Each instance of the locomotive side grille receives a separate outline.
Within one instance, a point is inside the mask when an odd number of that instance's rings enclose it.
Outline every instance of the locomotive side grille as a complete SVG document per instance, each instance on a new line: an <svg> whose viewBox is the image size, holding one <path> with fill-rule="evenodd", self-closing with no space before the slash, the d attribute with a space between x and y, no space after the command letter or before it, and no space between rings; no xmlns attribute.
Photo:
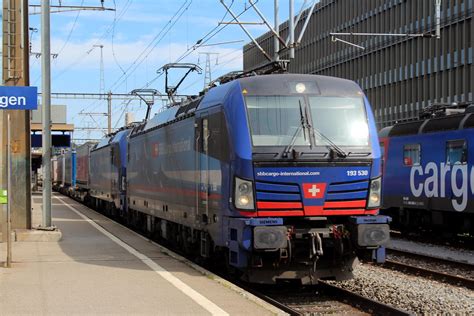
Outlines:
<svg viewBox="0 0 474 316"><path fill-rule="evenodd" d="M303 210L303 204L301 198L300 189L297 184L287 184L263 182L256 181L256 192L257 208L261 210L272 210L299 211Z"/></svg>
<svg viewBox="0 0 474 316"><path fill-rule="evenodd" d="M361 181L357 181L338 183L332 183L329 185L326 197L326 202L324 206L324 210L343 210L362 209L366 207L366 201L368 193L369 187L369 180L363 180Z"/></svg>

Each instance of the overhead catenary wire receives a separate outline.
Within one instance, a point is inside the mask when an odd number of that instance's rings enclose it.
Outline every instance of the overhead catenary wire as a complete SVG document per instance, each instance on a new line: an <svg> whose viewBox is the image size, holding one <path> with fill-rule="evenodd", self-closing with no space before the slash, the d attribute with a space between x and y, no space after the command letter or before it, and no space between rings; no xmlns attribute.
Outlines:
<svg viewBox="0 0 474 316"><path fill-rule="evenodd" d="M228 12L226 11L219 23L208 32L192 46L187 49L182 55L175 60L175 63L179 63L191 54L197 49L204 45L207 42L225 29L229 24L225 24L221 25L227 16ZM151 86L155 82L164 74L162 72L147 82L142 88L147 88ZM246 6L243 11L236 15L236 18L239 18L241 16L251 8L251 6ZM234 5L234 0L233 0L229 6L230 9ZM256 0L253 5L256 5L260 0ZM231 21L235 21L235 18L232 18Z"/></svg>
<svg viewBox="0 0 474 316"><path fill-rule="evenodd" d="M106 30L102 35L95 43L92 48L100 43L101 39L103 39L112 31L115 24L119 20L123 17L129 8L132 0L127 0L118 18L111 23ZM84 61L85 57L91 53L93 49L89 49L79 58L74 62L66 67L67 68L62 69L60 73L56 74L52 79L55 80L68 71L68 70ZM76 23L77 25L77 20L80 14L78 13L72 27L65 44L61 49L62 51L69 40L73 30L74 30ZM40 75L35 81L35 84L41 77ZM78 113L71 119L73 120L77 117ZM86 106L83 110L86 110L90 106ZM81 2L81 6L84 2L84 0Z"/></svg>
<svg viewBox="0 0 474 316"><path fill-rule="evenodd" d="M220 27L220 25L219 23L206 34L200 39L191 47L186 50L175 62L177 63L184 59L184 58L188 56L186 54L195 50L199 44L200 45L203 41L207 41L207 37ZM226 11L223 17L222 16L221 22L225 19L228 13ZM230 6L232 6L234 2L233 0Z"/></svg>
<svg viewBox="0 0 474 316"><path fill-rule="evenodd" d="M125 73L125 71L118 61L115 52L114 41L115 35L115 31L117 23L116 4L116 0L113 0L114 8L115 9L114 14L114 19L112 31L111 42L112 53L114 61L119 68L122 72L123 73ZM127 3L125 4L126 6L128 2L129 4L131 0L127 0Z"/></svg>
<svg viewBox="0 0 474 316"><path fill-rule="evenodd" d="M66 39L62 46L56 54L60 59L61 55L61 54L69 42L74 31L76 27L79 16L81 12L80 9L74 19L73 23L69 31ZM86 0L82 0L79 6L80 7L82 7L85 1ZM58 59L59 60L58 58L54 58L53 63L57 63ZM32 38L33 37L30 37L30 41Z"/></svg>
<svg viewBox="0 0 474 316"><path fill-rule="evenodd" d="M183 3L170 19L157 34L149 43L144 50L143 49L134 61L125 71L106 91L112 91L118 87L133 74L133 73L143 62L169 32L180 19L192 3L193 0L185 0ZM89 108L95 106L99 101L94 101L85 108Z"/></svg>
<svg viewBox="0 0 474 316"><path fill-rule="evenodd" d="M108 35L112 33L112 38L114 35L116 25L122 18L128 10L129 9L132 2L131 0L127 0L127 1L124 5L122 10L118 17L114 17L114 20L109 26L103 34L96 43L99 43L99 40L104 38ZM80 63L84 58L85 57L90 54L92 50L88 50L85 54L82 55L82 58L78 59L76 63L69 65L72 67ZM95 101L84 107L84 110L88 109L96 105L97 105L98 101ZM119 64L119 67L122 71L122 77L125 72L121 66ZM114 47L112 47L112 51L115 59ZM116 5L115 1L114 0L114 5ZM112 46L113 44L113 38L112 40ZM109 92L112 89L108 89ZM63 71L60 75L64 73Z"/></svg>
<svg viewBox="0 0 474 316"><path fill-rule="evenodd" d="M130 7L131 3L131 0L127 0L121 11L119 15L115 12L114 21L108 26L104 32L96 41L96 43L100 43L102 39L103 39L111 33L114 34L116 25L118 21L122 18ZM72 68L84 61L85 57L91 53L90 49L85 52L79 57L66 67L61 70L60 72L55 75L53 79L57 79L68 71ZM71 35L75 28L79 14L78 13L72 27L65 44L68 42L71 37ZM82 110L84 110L95 104L91 104ZM77 113L73 118L77 117ZM84 121L84 118L80 119ZM95 123L98 124L97 120ZM60 49L63 50L64 48ZM116 11L116 5L115 8ZM62 46L65 47L65 45ZM115 5L115 0L114 3Z"/></svg>
<svg viewBox="0 0 474 316"><path fill-rule="evenodd" d="M138 56L134 61L125 71L126 75L122 74L111 86L108 90L112 90L116 88L136 70L169 32L180 19L192 3L193 0L185 0L178 10L174 14L166 24L150 42L147 46Z"/></svg>
<svg viewBox="0 0 474 316"><path fill-rule="evenodd" d="M197 49L202 46L218 34L230 24L226 24L222 25L221 24L225 19L227 16L228 12L226 11L223 17L219 23L205 35L200 39L191 47L180 56L175 62L179 62L186 58L187 57ZM245 7L243 11L236 16L238 18L250 9L250 7ZM233 5L235 1L233 0L229 6L230 9ZM257 4L259 0L255 0L255 4ZM235 18L232 18L231 21L235 21Z"/></svg>
<svg viewBox="0 0 474 316"><path fill-rule="evenodd" d="M182 55L175 60L175 64L180 62L194 52L194 51L202 46L219 33L226 27L228 26L228 24L220 25L219 23L214 27L200 39L191 47L186 50ZM142 88L147 88L151 86L155 82L164 74L162 72L147 82ZM243 14L251 8L247 6L244 10L237 15L237 18ZM226 12L220 22L223 22L227 15L227 12ZM255 4L257 4L259 0L255 0ZM234 2L234 0L230 5L231 8ZM233 21L234 19L230 20Z"/></svg>
<svg viewBox="0 0 474 316"><path fill-rule="evenodd" d="M119 87L126 82L126 81L148 57L165 36L166 36L183 15L188 13L188 9L193 1L186 0L160 31L140 53L132 63L124 69L121 65L116 65L121 68L122 74L107 90L111 91ZM175 61L180 62L191 54L200 47L203 46L220 33L229 25L225 24L218 24L209 31L199 40L195 44L190 47L187 46L187 50ZM121 106L116 112L121 113L119 120L114 120L116 127L119 123L132 100L128 101L126 106ZM147 88L157 81L161 75L158 75L147 81L142 88ZM241 56L238 56L222 63L220 67L216 67L213 72L230 63ZM112 23L109 33L112 33L112 38L114 35L116 24ZM237 16L239 17L251 8L246 6ZM227 11L222 18L220 22L224 21L227 16ZM98 102L94 102L87 107L93 106ZM124 7L125 8L128 4L130 0L128 0ZM238 51L227 53L232 54L239 52Z"/></svg>
<svg viewBox="0 0 474 316"><path fill-rule="evenodd" d="M94 42L92 46L100 44L114 29L116 23L121 20L130 7L131 3L131 0L127 0L120 13L116 19L110 24L99 38ZM83 62L90 53L90 49L89 49L78 57L71 63L54 75L52 79L56 80L60 77L79 64Z"/></svg>
<svg viewBox="0 0 474 316"><path fill-rule="evenodd" d="M147 54L133 69L131 73L127 74L125 79L129 77L138 67L148 56L151 52L164 37L171 29L188 9L192 2L191 0L187 6L185 7L184 11L181 11L188 1L185 1L183 4L168 22L166 26L171 23L170 27L163 33L161 32L166 29L164 27L158 34L151 42L152 43L161 34L163 35L159 39ZM157 76L151 81L146 83L142 88L147 88L161 76ZM131 67L136 63L150 45L147 46L147 47L132 64ZM122 117L125 112L126 108L121 112L120 119L115 123L118 123ZM113 87L117 86L118 81L122 76L113 84ZM173 18L177 17L173 23L173 19ZM129 67L126 72L131 68Z"/></svg>
<svg viewBox="0 0 474 316"><path fill-rule="evenodd" d="M59 59L57 58L61 58L61 54L64 50L67 45L68 44L77 24L78 19L81 12L80 10L79 10L74 20L66 39L62 46L57 53L57 57L53 59L53 65L57 64L57 63ZM35 79L33 84L35 84L41 79L41 75L40 73L36 79ZM81 8L86 0L82 0L80 4Z"/></svg>
<svg viewBox="0 0 474 316"><path fill-rule="evenodd" d="M78 12L74 20L72 25L65 42L57 53L59 58L61 57L61 54L69 42L77 24L78 19L80 15L81 11L78 11ZM85 1L86 0L82 0L80 4L80 6L84 6L83 5ZM56 57L56 63L58 59Z"/></svg>

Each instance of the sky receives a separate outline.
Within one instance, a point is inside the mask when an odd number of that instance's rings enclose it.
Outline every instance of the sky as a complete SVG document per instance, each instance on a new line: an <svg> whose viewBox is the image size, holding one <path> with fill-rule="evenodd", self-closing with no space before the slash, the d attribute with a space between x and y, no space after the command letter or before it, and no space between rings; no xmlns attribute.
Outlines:
<svg viewBox="0 0 474 316"><path fill-rule="evenodd" d="M115 93L128 93L134 89L143 88L152 88L164 93L164 76L156 73L165 63L178 62L199 63L204 70L205 56L198 53L206 52L219 53L211 56L212 80L228 72L242 69L242 47L250 40L238 25L229 25L220 30L218 22L231 20L220 0L104 0L104 6L116 11L88 11L51 13L51 53L58 56L52 59L52 92L76 92L95 93L111 91ZM68 108L68 123L73 123L77 127L107 127L107 120L105 116L89 116L81 114L87 112L102 113L107 111L106 100L93 101L89 100L69 100L53 99L52 104L66 104ZM143 120L146 109L144 104L137 101L127 102L113 100L112 126L117 127L124 126L124 112L134 112L135 120ZM224 0L237 15L247 9L241 17L241 21L252 22L261 21L254 11L250 9L248 0ZM197 94L204 87L204 75L192 73L183 83L178 93L183 94ZM30 15L30 36L32 52L41 52L41 37L40 15ZM30 77L31 85L41 87L41 61L33 54L30 58ZM101 6L101 0L52 0L51 4L90 6ZM273 0L254 0L269 22L273 24ZM104 132L77 131L73 134L75 139L100 138ZM247 28L256 38L268 30L265 25L252 25ZM280 22L288 19L288 0L280 0ZM99 45L103 45L104 84L101 88L101 49ZM299 11L306 1L302 0L295 0L295 12ZM204 38L205 45L214 44L218 45L195 47L196 42ZM172 84L182 72L177 71L171 77ZM163 105L158 101L153 108L154 113ZM38 0L32 0L29 4L40 4ZM225 44L218 44L224 42L234 42Z"/></svg>

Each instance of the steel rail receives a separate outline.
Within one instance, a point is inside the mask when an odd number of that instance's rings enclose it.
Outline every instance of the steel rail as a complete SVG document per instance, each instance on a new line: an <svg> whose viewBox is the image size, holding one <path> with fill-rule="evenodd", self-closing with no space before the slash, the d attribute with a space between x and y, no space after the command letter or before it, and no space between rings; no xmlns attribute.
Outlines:
<svg viewBox="0 0 474 316"><path fill-rule="evenodd" d="M222 277L231 282L235 284L239 287L259 298L268 303L289 314L290 315L296 316L300 316L304 315L304 314L293 308L274 299L269 296L258 291L245 284L242 282L234 280L230 280L228 276L219 275Z"/></svg>
<svg viewBox="0 0 474 316"><path fill-rule="evenodd" d="M400 255L416 259L420 259L432 262L434 261L439 263L441 264L452 265L456 265L461 268L474 270L474 264L469 263L467 262L454 260L449 258L446 258L436 257L424 254L405 251L399 249L395 249L387 247L389 248L385 249L387 250L387 254Z"/></svg>
<svg viewBox="0 0 474 316"><path fill-rule="evenodd" d="M363 296L345 289L339 287L322 280L318 280L318 284L322 291L329 294L335 296L339 300L341 300L355 307L369 312L374 315L379 315L402 316L413 315L413 313L397 308Z"/></svg>
<svg viewBox="0 0 474 316"><path fill-rule="evenodd" d="M469 289L474 290L474 280L455 275L450 274L420 267L396 261L390 260L386 260L384 264L382 265L384 268L393 269L418 276L426 277L438 281L446 283L457 286L461 286Z"/></svg>

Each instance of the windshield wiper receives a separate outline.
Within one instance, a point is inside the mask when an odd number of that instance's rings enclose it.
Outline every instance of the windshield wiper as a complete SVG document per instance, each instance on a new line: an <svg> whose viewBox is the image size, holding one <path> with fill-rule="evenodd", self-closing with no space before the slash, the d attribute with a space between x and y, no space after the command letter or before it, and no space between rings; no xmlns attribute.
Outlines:
<svg viewBox="0 0 474 316"><path fill-rule="evenodd" d="M282 153L282 157L286 158L288 157L288 153L292 152L297 138L302 129L303 133L303 137L306 142L306 127L305 118L303 112L303 108L301 102L301 100L299 100L300 120L300 124L297 129L293 135L291 140L289 144L285 147Z"/></svg>
<svg viewBox="0 0 474 316"><path fill-rule="evenodd" d="M314 134L317 133L319 137L323 138L329 145L330 148L337 153L337 156L342 158L346 158L348 155L343 149L338 146L333 142L319 130L315 128L309 123L308 114L307 112L306 114L306 125L308 128L312 137L313 142L312 143L316 144Z"/></svg>

